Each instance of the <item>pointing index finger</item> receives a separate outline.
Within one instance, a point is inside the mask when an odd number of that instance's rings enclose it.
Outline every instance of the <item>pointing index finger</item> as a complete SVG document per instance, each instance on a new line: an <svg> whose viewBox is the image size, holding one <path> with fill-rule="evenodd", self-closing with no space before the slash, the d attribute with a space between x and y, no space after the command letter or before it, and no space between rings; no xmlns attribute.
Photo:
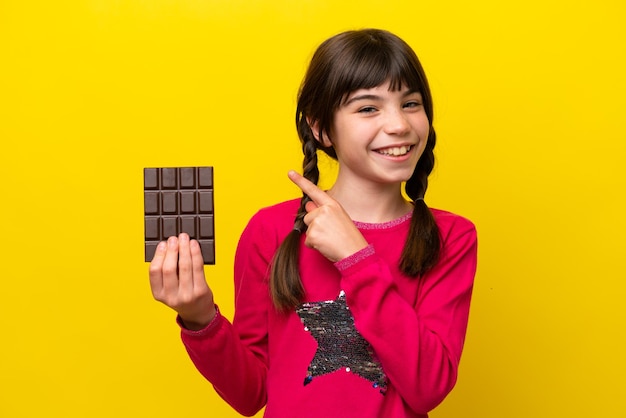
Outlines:
<svg viewBox="0 0 626 418"><path fill-rule="evenodd" d="M313 183L295 171L291 170L288 172L288 176L293 183L295 184L318 205L322 205L328 203L332 201L332 198L330 197Z"/></svg>

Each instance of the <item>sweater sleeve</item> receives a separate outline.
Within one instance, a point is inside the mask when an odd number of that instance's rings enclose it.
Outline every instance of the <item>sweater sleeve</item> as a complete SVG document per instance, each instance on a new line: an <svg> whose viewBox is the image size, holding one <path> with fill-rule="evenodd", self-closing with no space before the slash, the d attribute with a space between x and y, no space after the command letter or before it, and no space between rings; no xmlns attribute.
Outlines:
<svg viewBox="0 0 626 418"><path fill-rule="evenodd" d="M268 359L267 336L267 313L269 298L267 283L267 273L275 248L275 242L264 228L264 222L260 221L257 214L253 217L241 236L235 256L235 298L236 312L232 324L220 314L207 328L196 332L182 329L182 340L195 366L206 379L211 382L219 395L236 410L243 415L252 416L264 406L267 400L266 381Z"/></svg>
<svg viewBox="0 0 626 418"><path fill-rule="evenodd" d="M392 277L389 266L371 248L353 258L350 262L336 264L342 275L342 287L346 294L346 300L355 319L355 326L372 347L380 361L389 380L410 408L417 413L425 414L439 404L454 387L468 321L470 300L476 268L477 248L476 230L470 222L458 217L457 224L443 237L442 254L439 263L420 280L415 306L402 297Z"/></svg>

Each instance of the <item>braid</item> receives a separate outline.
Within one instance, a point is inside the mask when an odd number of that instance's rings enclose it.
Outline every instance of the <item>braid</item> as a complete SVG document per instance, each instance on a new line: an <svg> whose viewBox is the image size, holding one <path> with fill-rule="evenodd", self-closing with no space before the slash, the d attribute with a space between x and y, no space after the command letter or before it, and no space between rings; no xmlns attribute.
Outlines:
<svg viewBox="0 0 626 418"><path fill-rule="evenodd" d="M317 151L319 143L314 137L308 124L305 120L301 120L298 125L305 125L297 127L301 133L302 141L302 149L304 157L303 162L303 176L313 183L317 185L319 180L319 173ZM301 200L300 207L295 222L295 228L301 232L305 232L306 228L303 219L306 214L305 206L311 200L309 196L304 193Z"/></svg>
<svg viewBox="0 0 626 418"><path fill-rule="evenodd" d="M298 305L304 296L304 290L299 272L298 265L301 234L305 232L307 227L303 220L306 214L306 205L311 199L308 195L303 194L294 224L294 228L287 236L277 251L273 262L270 279L270 290L275 307L279 310L285 311ZM307 122L303 118L297 121L298 130L302 139L302 150L304 155L303 164L303 176L315 184L319 181L317 150L319 143L315 138Z"/></svg>
<svg viewBox="0 0 626 418"><path fill-rule="evenodd" d="M405 185L406 194L414 201L414 209L408 237L400 259L400 269L409 276L417 276L422 275L436 264L439 258L440 246L439 230L431 211L423 200L428 186L428 176L433 170L435 161L434 152L436 141L435 129L431 126L425 149L411 177Z"/></svg>

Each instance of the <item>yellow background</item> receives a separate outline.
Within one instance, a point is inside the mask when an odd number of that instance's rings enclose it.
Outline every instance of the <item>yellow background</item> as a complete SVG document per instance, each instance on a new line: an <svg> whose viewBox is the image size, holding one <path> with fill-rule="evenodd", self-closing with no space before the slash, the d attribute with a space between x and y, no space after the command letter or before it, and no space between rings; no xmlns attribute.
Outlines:
<svg viewBox="0 0 626 418"><path fill-rule="evenodd" d="M399 34L415 48L428 73L435 100L438 162L427 197L428 204L464 214L476 223L480 234L480 260L468 336L457 387L432 417L626 417L625 255L626 67L626 7L621 0L569 1L434 1L140 0L44 1L0 0L0 228L2 241L0 271L0 417L237 416L195 371L181 346L172 312L151 299L143 256L142 167L152 166L211 165L215 166L217 265L205 268L225 316L232 317L232 258L238 237L247 220L258 208L299 194L286 177L287 170L300 167L301 157L293 123L296 91L313 50L323 39L347 28L382 27ZM324 185L332 181L333 165L324 161Z"/></svg>

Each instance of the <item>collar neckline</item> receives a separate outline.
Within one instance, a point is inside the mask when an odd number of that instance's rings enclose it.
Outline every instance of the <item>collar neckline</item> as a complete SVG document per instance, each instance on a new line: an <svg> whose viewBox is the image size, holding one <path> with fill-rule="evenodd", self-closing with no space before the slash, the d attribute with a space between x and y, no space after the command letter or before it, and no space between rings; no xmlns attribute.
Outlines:
<svg viewBox="0 0 626 418"><path fill-rule="evenodd" d="M399 225L405 222L410 219L411 219L412 215L412 210L406 214L398 218L388 221L380 223L370 223L358 221L352 221L358 229L366 230L389 229Z"/></svg>

